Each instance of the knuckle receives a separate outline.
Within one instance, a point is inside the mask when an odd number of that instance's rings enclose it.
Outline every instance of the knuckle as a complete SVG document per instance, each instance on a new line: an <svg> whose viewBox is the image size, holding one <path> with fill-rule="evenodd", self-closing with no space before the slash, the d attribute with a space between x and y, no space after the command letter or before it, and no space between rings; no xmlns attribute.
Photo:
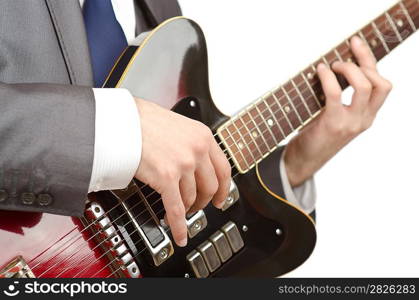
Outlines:
<svg viewBox="0 0 419 300"><path fill-rule="evenodd" d="M328 97L332 100L336 100L336 101L341 99L342 93L340 90L332 90L334 91L330 91Z"/></svg>
<svg viewBox="0 0 419 300"><path fill-rule="evenodd" d="M195 169L195 163L194 159L188 157L184 157L180 163L182 169L185 170L191 170Z"/></svg>
<svg viewBox="0 0 419 300"><path fill-rule="evenodd" d="M390 81L386 80L384 80L382 85L382 89L386 92L388 93L393 89L393 85Z"/></svg>
<svg viewBox="0 0 419 300"><path fill-rule="evenodd" d="M212 183L207 185L206 189L203 192L204 197L208 199L212 199L212 198L216 193L218 189L218 183L219 182L215 181Z"/></svg>
<svg viewBox="0 0 419 300"><path fill-rule="evenodd" d="M372 90L372 85L371 83L367 81L363 81L363 82L356 86L356 90L357 89L359 93L366 94L370 94Z"/></svg>
<svg viewBox="0 0 419 300"><path fill-rule="evenodd" d="M160 171L160 176L162 179L171 181L172 180L176 180L178 177L178 172L175 168L167 167L166 168L162 168Z"/></svg>

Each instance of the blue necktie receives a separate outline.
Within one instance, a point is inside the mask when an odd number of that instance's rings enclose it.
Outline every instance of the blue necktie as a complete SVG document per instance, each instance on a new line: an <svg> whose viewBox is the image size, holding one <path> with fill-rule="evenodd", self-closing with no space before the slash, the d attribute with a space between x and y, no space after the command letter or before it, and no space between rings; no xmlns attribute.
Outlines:
<svg viewBox="0 0 419 300"><path fill-rule="evenodd" d="M127 41L124 33L119 23L116 18L111 1L112 0L85 0L83 7L83 14L86 30L90 53L93 70L94 81L95 87L101 87L117 59L125 48L127 47Z"/></svg>

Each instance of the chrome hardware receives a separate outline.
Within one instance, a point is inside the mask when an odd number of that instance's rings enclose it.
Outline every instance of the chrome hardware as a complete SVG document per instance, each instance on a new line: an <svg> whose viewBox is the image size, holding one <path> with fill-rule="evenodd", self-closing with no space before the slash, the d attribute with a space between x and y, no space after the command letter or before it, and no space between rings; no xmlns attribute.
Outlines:
<svg viewBox="0 0 419 300"><path fill-rule="evenodd" d="M222 211L224 211L231 207L232 205L238 201L239 197L239 191L236 185L232 179L231 182L228 196L222 208Z"/></svg>
<svg viewBox="0 0 419 300"><path fill-rule="evenodd" d="M245 232L249 231L248 230L248 227L245 225L242 226L242 231Z"/></svg>
<svg viewBox="0 0 419 300"><path fill-rule="evenodd" d="M214 245L211 242L207 241L197 247L197 249L203 257L208 268L210 272L212 272L216 270L221 264L220 258L219 258Z"/></svg>
<svg viewBox="0 0 419 300"><path fill-rule="evenodd" d="M193 238L195 236L204 229L206 228L207 224L207 219L205 214L203 210L200 210L186 220L188 234L189 238Z"/></svg>
<svg viewBox="0 0 419 300"><path fill-rule="evenodd" d="M223 263L230 259L232 255L232 249L231 249L226 237L221 231L218 231L211 235L209 239L215 247L220 258Z"/></svg>
<svg viewBox="0 0 419 300"><path fill-rule="evenodd" d="M204 261L203 257L198 251L194 250L192 252L187 255L187 260L189 263L194 273L197 278L205 278L209 276L209 272Z"/></svg>
<svg viewBox="0 0 419 300"><path fill-rule="evenodd" d="M18 256L17 257L7 264L4 268L0 270L0 278L35 278L34 274L23 258L24 257Z"/></svg>
<svg viewBox="0 0 419 300"><path fill-rule="evenodd" d="M162 226L156 224L151 230L153 234L158 232L158 235L162 236L162 240L158 245L153 245L146 233L139 223L137 221L132 213L126 203L124 203L114 191L112 191L119 201L122 207L126 213L129 217L133 225L141 237L152 258L154 265L158 266L168 259L169 257L173 255L174 251L173 245L171 241ZM146 205L147 208L148 209L152 209L147 206L148 203L146 199L142 199ZM142 197L141 193L139 197Z"/></svg>
<svg viewBox="0 0 419 300"><path fill-rule="evenodd" d="M230 221L226 224L218 231L211 235L209 239L201 244L194 250L187 255L187 259L194 273L197 278L203 278L207 277L221 266L221 264L226 262L237 252L244 246L244 243L237 227L234 223Z"/></svg>
<svg viewBox="0 0 419 300"><path fill-rule="evenodd" d="M112 266L121 271L125 276L133 278L138 278L140 274L139 268L133 257L129 251L123 240L106 214L104 210L98 202L91 202L85 213L86 217L95 222L96 222L96 228L100 234L98 241L106 253L109 253L113 262ZM103 240L106 241L104 244ZM84 225L90 224L88 223Z"/></svg>
<svg viewBox="0 0 419 300"><path fill-rule="evenodd" d="M282 235L282 230L278 228L275 230L275 234L278 236Z"/></svg>
<svg viewBox="0 0 419 300"><path fill-rule="evenodd" d="M232 249L234 253L238 252L244 245L244 243L236 224L230 221L221 228L221 231L225 234Z"/></svg>

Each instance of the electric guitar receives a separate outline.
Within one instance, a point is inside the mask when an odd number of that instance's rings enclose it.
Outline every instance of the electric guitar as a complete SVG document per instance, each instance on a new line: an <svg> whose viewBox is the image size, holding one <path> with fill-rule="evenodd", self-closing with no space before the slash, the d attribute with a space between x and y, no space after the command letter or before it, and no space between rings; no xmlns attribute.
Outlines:
<svg viewBox="0 0 419 300"><path fill-rule="evenodd" d="M286 83L269 92L231 118L223 114L213 104L208 83L207 49L203 33L197 23L182 17L177 17L166 21L150 32L140 35L135 46L129 46L121 55L107 79L104 88L127 88L135 96L153 101L167 108L208 125L231 163L233 175L229 195L222 210L215 209L211 205L187 218L189 242L186 248L178 248L172 241L170 230L163 222L164 210L160 195L143 183L133 180L126 189L95 193L88 196L85 214L80 218L38 213L0 211L0 277L228 277L270 277L282 275L298 267L310 256L316 244L316 230L313 218L281 197L277 184L279 177L277 164L282 142L291 134L299 130L319 114L326 102L315 68L320 62L330 65L335 61L355 61L347 39ZM415 32L419 25L419 0L402 0L356 33L368 44L376 58L380 60ZM340 77L341 88L346 88L349 84Z"/></svg>

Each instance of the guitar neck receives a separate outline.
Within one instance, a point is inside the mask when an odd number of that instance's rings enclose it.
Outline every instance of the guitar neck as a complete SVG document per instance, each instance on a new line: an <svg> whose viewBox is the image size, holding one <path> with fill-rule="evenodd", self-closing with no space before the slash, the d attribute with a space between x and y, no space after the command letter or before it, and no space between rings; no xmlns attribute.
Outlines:
<svg viewBox="0 0 419 300"><path fill-rule="evenodd" d="M350 39L357 34L370 48L378 62L404 41L419 28L419 0L404 0L398 2L391 8L310 65L304 70L284 84L271 91L241 111L224 124L217 130L219 137L228 151L239 173L245 173L254 167L259 162L273 151L290 135L299 130L314 118L325 105L325 98L320 81L316 73L316 66L321 63L331 66L335 61L347 61L356 63L356 59L350 49ZM343 77L338 76L339 83L344 90L349 85Z"/></svg>

